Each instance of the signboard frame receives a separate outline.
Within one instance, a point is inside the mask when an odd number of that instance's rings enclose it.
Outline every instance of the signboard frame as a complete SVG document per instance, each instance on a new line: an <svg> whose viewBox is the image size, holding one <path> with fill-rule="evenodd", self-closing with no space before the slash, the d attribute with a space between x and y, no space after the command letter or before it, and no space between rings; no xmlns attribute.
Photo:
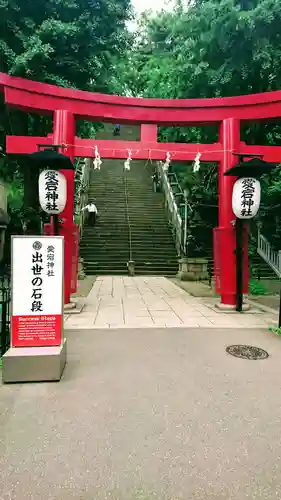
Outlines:
<svg viewBox="0 0 281 500"><path fill-rule="evenodd" d="M63 346L65 340L64 337L64 237L60 236L32 235L11 235L11 282L12 286L11 303L11 348L34 347L48 347ZM61 316L60 323L60 341L50 341L38 340L31 343L27 340L26 343L18 340L15 334L15 319L21 315L14 315L15 306L14 301L15 300L13 291L14 287L13 288L15 274L14 263L14 244L15 240L27 240L27 239L36 241L47 240L48 244L51 246L54 239L62 241L61 248L61 278L60 276L61 284L61 298L59 306L60 314L52 314L55 316ZM53 315L51 314L45 314L45 317ZM44 314L38 314L38 316L44 316ZM36 314L34 314L35 318Z"/></svg>

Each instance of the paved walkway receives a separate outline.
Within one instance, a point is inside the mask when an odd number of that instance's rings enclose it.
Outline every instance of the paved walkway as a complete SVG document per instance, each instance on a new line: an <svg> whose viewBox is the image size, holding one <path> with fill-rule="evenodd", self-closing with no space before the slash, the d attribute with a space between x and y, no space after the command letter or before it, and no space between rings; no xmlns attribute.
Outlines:
<svg viewBox="0 0 281 500"><path fill-rule="evenodd" d="M69 329L116 328L186 327L195 327L262 328L266 328L277 321L277 317L269 313L265 313L257 308L247 313L240 314L235 312L221 313L215 306L216 300L209 298L205 300L193 297L170 281L162 277L99 277L95 282L92 289L87 298L82 300L86 303L83 311L78 315L73 314L65 316L65 328Z"/></svg>
<svg viewBox="0 0 281 500"><path fill-rule="evenodd" d="M66 332L68 339L68 363L61 383L29 384L0 386L0 500L270 500L281 500L281 436L280 402L281 398L280 370L281 364L281 339L264 329L230 329L155 328L151 329L87 330ZM269 351L269 358L262 361L252 361L234 358L225 352L226 346L234 343L244 343L258 346Z"/></svg>

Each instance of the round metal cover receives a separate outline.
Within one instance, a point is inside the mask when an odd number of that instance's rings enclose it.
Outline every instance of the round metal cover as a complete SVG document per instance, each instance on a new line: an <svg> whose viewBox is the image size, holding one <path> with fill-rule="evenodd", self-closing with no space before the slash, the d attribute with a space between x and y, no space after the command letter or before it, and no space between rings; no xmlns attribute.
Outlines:
<svg viewBox="0 0 281 500"><path fill-rule="evenodd" d="M259 360L268 358L269 354L264 350L260 348L254 346L244 345L231 345L226 348L226 352L233 356L245 359L254 360Z"/></svg>

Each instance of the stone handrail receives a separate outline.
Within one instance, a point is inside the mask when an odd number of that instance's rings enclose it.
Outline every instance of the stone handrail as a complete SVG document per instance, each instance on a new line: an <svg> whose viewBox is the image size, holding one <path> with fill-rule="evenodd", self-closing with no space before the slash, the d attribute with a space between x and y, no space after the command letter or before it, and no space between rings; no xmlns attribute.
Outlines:
<svg viewBox="0 0 281 500"><path fill-rule="evenodd" d="M279 251L272 249L270 242L262 235L259 230L258 235L258 246L257 251L260 256L266 261L268 265L272 268L279 278L281 278L281 251Z"/></svg>
<svg viewBox="0 0 281 500"><path fill-rule="evenodd" d="M92 159L86 158L82 167L82 171L79 189L78 201L77 205L79 217L79 238L81 239L83 235L84 223L85 223L86 211L82 210L84 206L88 204L88 194L90 183L90 178L92 166Z"/></svg>
<svg viewBox="0 0 281 500"><path fill-rule="evenodd" d="M176 249L179 256L182 254L183 240L182 221L176 201L166 172L164 171L162 162L157 162L157 170L161 181L161 185L165 198L165 206L169 220L172 226L175 238Z"/></svg>

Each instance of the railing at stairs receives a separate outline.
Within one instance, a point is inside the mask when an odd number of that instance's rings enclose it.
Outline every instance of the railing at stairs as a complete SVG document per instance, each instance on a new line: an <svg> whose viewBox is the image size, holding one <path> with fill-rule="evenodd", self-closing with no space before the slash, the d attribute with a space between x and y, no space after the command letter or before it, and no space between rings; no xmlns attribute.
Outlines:
<svg viewBox="0 0 281 500"><path fill-rule="evenodd" d="M88 204L88 193L90 182L90 177L92 166L93 161L89 158L83 160L82 169L78 191L77 207L76 212L79 217L79 238L81 239L83 235L83 231L85 223L86 211L82 210L84 206Z"/></svg>
<svg viewBox="0 0 281 500"><path fill-rule="evenodd" d="M261 234L259 229L258 234L258 246L257 250L258 254L262 257L273 270L277 275L280 279L281 277L281 251L277 251L273 249L272 248L270 242Z"/></svg>
<svg viewBox="0 0 281 500"><path fill-rule="evenodd" d="M125 204L126 216L128 227L129 250L129 257L128 266L132 265L133 261L132 242L132 233L130 220L129 211L128 191L127 178L127 171L128 170L124 169L124 190ZM128 269L129 271L129 266Z"/></svg>
<svg viewBox="0 0 281 500"><path fill-rule="evenodd" d="M157 162L157 169L159 177L161 181L161 185L165 198L165 206L170 224L171 224L175 239L176 248L178 255L181 255L183 251L183 218L181 217L180 210L177 203L176 198L169 180L167 173L163 168L163 162ZM181 195L184 193L178 193Z"/></svg>
<svg viewBox="0 0 281 500"><path fill-rule="evenodd" d="M171 224L175 238L178 256L184 254L184 234L183 234L185 219L185 215L183 210L184 204L179 202L184 200L182 189L180 187L175 174L169 174L163 170L163 162L157 162L157 169L161 182L162 189L165 197L165 206L170 224ZM277 251L273 249L269 241L263 236L259 229L258 234L258 245L257 252L276 274L281 279L281 250ZM176 193L173 192L173 185L176 185ZM210 263L212 263L212 258L210 258Z"/></svg>

